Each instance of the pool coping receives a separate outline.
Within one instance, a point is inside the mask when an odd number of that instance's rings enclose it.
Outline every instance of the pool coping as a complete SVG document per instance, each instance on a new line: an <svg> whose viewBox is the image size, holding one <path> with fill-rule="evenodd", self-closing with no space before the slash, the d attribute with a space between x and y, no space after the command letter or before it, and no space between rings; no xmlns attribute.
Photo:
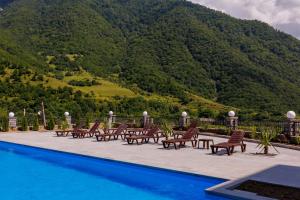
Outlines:
<svg viewBox="0 0 300 200"><path fill-rule="evenodd" d="M145 165L136 163L123 161L112 159L94 156L71 152L58 150L47 148L34 146L17 143L0 140L0 144L3 143L17 145L25 147L33 148L50 151L60 153L68 154L82 157L86 158L95 159L99 159L104 161L108 161L112 162L125 164L139 167L143 167L152 169L164 171L168 172L177 173L185 175L189 175L197 177L203 177L207 178L218 179L224 182L230 181L228 180L230 179L218 178L220 177L211 176L189 172L181 171L173 169L158 167L149 165Z"/></svg>

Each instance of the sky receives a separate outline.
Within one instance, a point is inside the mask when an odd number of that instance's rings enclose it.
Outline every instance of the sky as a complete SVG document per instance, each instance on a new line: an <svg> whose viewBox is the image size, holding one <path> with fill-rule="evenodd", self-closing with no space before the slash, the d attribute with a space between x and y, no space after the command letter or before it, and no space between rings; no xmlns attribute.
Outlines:
<svg viewBox="0 0 300 200"><path fill-rule="evenodd" d="M300 39L300 0L189 0L191 1L208 7L217 10L221 11L235 17L243 19L256 19L267 23L280 30L288 33Z"/></svg>

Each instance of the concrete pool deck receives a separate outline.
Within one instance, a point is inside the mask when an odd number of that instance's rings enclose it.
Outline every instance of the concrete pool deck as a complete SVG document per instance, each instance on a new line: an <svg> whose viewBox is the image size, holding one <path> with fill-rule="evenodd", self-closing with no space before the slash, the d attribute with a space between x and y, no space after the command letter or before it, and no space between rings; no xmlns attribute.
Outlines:
<svg viewBox="0 0 300 200"><path fill-rule="evenodd" d="M277 165L287 165L300 167L300 151L281 148L277 148L281 154L273 156L254 155L259 150L256 148L257 144L251 143L247 143L247 152L241 153L239 148L236 149L236 153L230 156L225 155L212 155L210 150L194 149L189 146L178 150L173 149L167 150L163 149L161 143L157 144L152 143L141 145L129 145L122 140L106 142L96 142L95 138L75 139L71 137L57 137L54 132L20 132L16 133L0 133L0 141L4 141L62 151L92 156L152 166L210 176L232 180L245 177L256 173ZM216 143L226 141L226 139L203 136L199 136L202 138L213 138ZM277 153L272 150L272 153Z"/></svg>

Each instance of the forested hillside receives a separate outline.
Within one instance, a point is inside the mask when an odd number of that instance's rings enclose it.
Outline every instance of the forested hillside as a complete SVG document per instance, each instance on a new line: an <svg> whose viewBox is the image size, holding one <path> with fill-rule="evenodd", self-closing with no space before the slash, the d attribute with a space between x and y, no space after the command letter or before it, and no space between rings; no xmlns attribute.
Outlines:
<svg viewBox="0 0 300 200"><path fill-rule="evenodd" d="M3 77L1 85L7 87L7 81L15 81L11 76L20 76L20 84L27 84L31 87L37 87L36 78L41 75L66 82L65 76L83 71L88 71L95 77L100 77L115 83L134 92L137 96L158 95L160 100L174 98L178 100L178 105L187 105L192 109L198 109L203 101L196 101L201 97L208 99L210 109L220 110L220 104L214 105L213 101L222 104L235 107L244 112L251 112L255 113L263 111L267 115L280 115L290 109L300 112L300 41L261 22L240 20L210 9L181 0L44 0L22 0L6 1L0 0L0 7L5 8L0 13L0 60ZM8 100L21 98L17 94L4 94ZM20 74L21 68L31 73L26 80L25 74ZM73 86L79 83L73 82L64 86ZM85 97L90 100L93 96ZM39 83L45 86L43 81ZM226 108L222 106L221 110Z"/></svg>

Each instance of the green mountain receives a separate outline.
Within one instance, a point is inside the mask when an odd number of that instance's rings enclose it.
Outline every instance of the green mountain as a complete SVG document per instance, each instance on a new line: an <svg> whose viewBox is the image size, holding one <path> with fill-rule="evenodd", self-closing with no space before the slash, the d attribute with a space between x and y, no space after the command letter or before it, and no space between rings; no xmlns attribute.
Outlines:
<svg viewBox="0 0 300 200"><path fill-rule="evenodd" d="M178 103L182 105L193 104L197 98L203 97L211 101L245 110L260 111L268 112L274 115L278 115L291 109L300 112L300 41L265 24L258 21L251 21L239 20L219 12L181 0L22 0L6 1L0 0L1 4L4 10L0 12L0 60L4 73L17 76L15 70L20 68L58 80L63 81L66 74L77 73L81 71L87 71L95 77L100 77L142 95L158 95L160 99L169 98L178 99ZM30 80L25 83L33 86L32 76Z"/></svg>

